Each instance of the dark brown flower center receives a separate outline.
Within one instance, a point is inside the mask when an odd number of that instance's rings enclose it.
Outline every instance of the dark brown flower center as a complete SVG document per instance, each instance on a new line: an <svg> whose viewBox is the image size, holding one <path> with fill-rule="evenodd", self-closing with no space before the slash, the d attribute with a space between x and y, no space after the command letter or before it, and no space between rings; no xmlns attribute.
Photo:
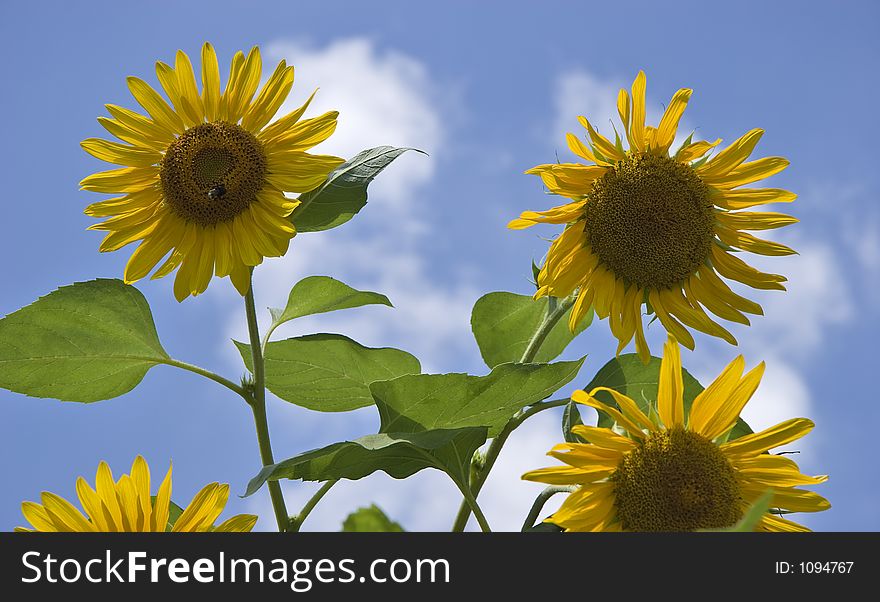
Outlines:
<svg viewBox="0 0 880 602"><path fill-rule="evenodd" d="M237 125L221 121L196 125L185 132L169 145L161 164L160 178L165 200L175 214L184 219L205 226L231 221L251 204L264 184L267 164L262 144L247 130Z"/></svg>
<svg viewBox="0 0 880 602"><path fill-rule="evenodd" d="M632 154L620 162L594 183L586 203L584 228L591 247L605 267L626 283L647 289L663 289L679 285L697 270L709 257L714 236L714 214L708 188L690 167L665 156Z"/></svg>
<svg viewBox="0 0 880 602"><path fill-rule="evenodd" d="M679 427L670 430L652 433L636 448L625 456L612 476L617 513L623 529L629 531L690 531L733 526L741 517L741 494L734 470L729 462L717 446L704 437Z"/></svg>

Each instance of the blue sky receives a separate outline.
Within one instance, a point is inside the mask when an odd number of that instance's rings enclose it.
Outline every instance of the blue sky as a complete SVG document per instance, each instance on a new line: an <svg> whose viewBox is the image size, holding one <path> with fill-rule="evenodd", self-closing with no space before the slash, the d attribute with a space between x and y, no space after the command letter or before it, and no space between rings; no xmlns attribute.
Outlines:
<svg viewBox="0 0 880 602"><path fill-rule="evenodd" d="M297 237L286 259L271 261L257 271L257 305L282 305L291 284L305 275L324 274L389 295L396 308L368 308L302 321L277 336L319 331L343 332L370 346L392 345L417 353L428 370L485 373L468 328L470 306L491 289L529 293L529 261L542 256L554 227L511 233L504 224L522 210L550 206L537 180L521 172L537 163L569 158L563 133L578 130L576 115L585 114L607 132L617 88L644 68L648 77L648 103L655 116L679 86L695 89L684 122L701 137L731 140L754 126L766 129L757 154L787 156L792 166L771 182L801 195L788 210L802 221L779 236L802 254L759 264L790 277L790 292L760 295L766 314L749 328L734 327L740 350L700 335L696 354L684 353L684 362L704 383L741 351L750 366L766 359L768 375L745 415L757 428L794 415L810 416L818 424L797 456L806 473L832 475L820 491L833 502L831 511L802 520L817 530L878 530L880 474L872 462L880 414L873 385L880 291L880 219L875 144L880 134L873 111L878 97L878 4L852 1L830 11L817 2L739 2L735 10L710 3L628 3L626 12L608 3L394 2L324 4L285 2L9 3L0 4L0 37L7 57L0 113L5 116L0 157L4 188L0 246L0 315L5 315L61 285L98 277L120 277L129 252L98 254L99 233L84 230L91 222L81 210L99 197L76 189L81 177L104 167L79 149L80 139L103 134L96 120L106 102L135 107L124 86L127 74L154 81L153 62L172 59L178 47L195 56L205 39L214 43L224 65L236 50L261 45L266 68L283 57L298 68L291 104L321 86L315 110L340 109L339 129L322 149L346 156L379 144L422 147L431 157L409 156L392 165L371 190L370 203L356 220L330 233ZM140 452L158 474L174 459L174 500L184 505L201 485L219 479L240 493L259 465L250 410L229 392L195 376L159 366L130 395L86 406L34 399L0 390L1 530L23 524L18 504L46 489L72 498L76 475L92 477L100 459L121 473ZM206 295L177 304L167 280L139 284L151 304L161 337L171 354L236 378L244 370L228 339L244 336L244 312L228 281L214 281ZM313 529L336 529L348 511L375 501L409 529L447 529L457 508L456 491L440 473L426 472L402 483L379 475L335 488L306 524ZM542 454L558 439L558 415L546 412L513 436L481 498L495 528L517 529L540 486L517 481L523 471L553 462ZM269 417L278 458L373 430L378 422L372 409L322 416L271 398ZM590 354L577 383L584 384L614 351L607 324L599 321L572 345L565 357ZM261 528L273 527L266 491L246 500L232 496L228 512L259 512ZM285 484L291 512L306 500L313 485Z"/></svg>

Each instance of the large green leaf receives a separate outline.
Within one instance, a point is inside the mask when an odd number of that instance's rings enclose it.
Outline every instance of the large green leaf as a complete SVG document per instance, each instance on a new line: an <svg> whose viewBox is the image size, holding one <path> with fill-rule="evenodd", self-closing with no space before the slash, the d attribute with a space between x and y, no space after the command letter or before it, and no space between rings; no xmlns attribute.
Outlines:
<svg viewBox="0 0 880 602"><path fill-rule="evenodd" d="M624 354L611 360L602 367L585 389L589 391L595 387L604 386L618 391L633 399L646 414L655 413L661 362L661 358L651 357L647 365L643 363L636 354ZM687 370L683 369L684 399L685 414L689 412L692 402L704 388ZM729 435L730 440L752 432L746 423L740 418ZM599 412L598 426L609 427L614 423L605 413ZM611 395L606 392L600 392L596 397L605 403L616 407Z"/></svg>
<svg viewBox="0 0 880 602"><path fill-rule="evenodd" d="M347 532L403 532L404 530L400 524L392 520L375 504L372 504L368 507L363 507L350 514L344 521L342 531Z"/></svg>
<svg viewBox="0 0 880 602"><path fill-rule="evenodd" d="M536 300L529 296L505 292L491 292L477 300L472 311L471 324L474 335L485 363L491 368L503 363L520 361L530 339L542 322L546 314L549 301L546 297ZM593 316L592 310L581 320L575 333L570 332L568 325L569 310L561 318L548 334L534 360L538 362L548 362L559 356L571 341L591 323Z"/></svg>
<svg viewBox="0 0 880 602"><path fill-rule="evenodd" d="M313 232L327 230L341 225L348 221L367 204L367 187L372 180L395 159L403 153L411 149L382 146L363 151L341 165L331 173L323 184L314 190L299 196L300 204L293 212L291 218L298 232Z"/></svg>
<svg viewBox="0 0 880 602"><path fill-rule="evenodd" d="M379 304L391 307L391 303L385 295L373 292L357 290L336 279L325 276L311 276L305 278L294 285L289 295L286 307L282 309L270 308L270 312L273 318L272 330L284 323L300 317L373 304Z"/></svg>
<svg viewBox="0 0 880 602"><path fill-rule="evenodd" d="M444 471L462 488L467 482L470 460L476 450L487 440L487 429L483 427L468 427L457 429L442 429L410 433L381 433L367 436L356 440L337 443L319 449L313 450L264 468L249 483L245 496L252 495L268 480L295 479L322 481L342 478L356 480L381 470L398 479L405 478L423 469L432 468Z"/></svg>
<svg viewBox="0 0 880 602"><path fill-rule="evenodd" d="M490 374L481 377L458 373L444 374L412 375L373 383L370 388L380 414L383 432L413 431L427 429L489 426L489 436L493 438L517 410L542 400L575 378L585 358L576 361L547 364L502 364L493 369Z"/></svg>
<svg viewBox="0 0 880 602"><path fill-rule="evenodd" d="M368 348L342 335L334 334L314 334L268 343L265 354L265 375L267 388L281 399L313 410L333 412L347 411L373 404L369 385L375 381L397 378L403 375L419 373L421 368L418 359L407 352L391 348ZM248 344L235 342L248 368L252 370L251 350Z"/></svg>
<svg viewBox="0 0 880 602"><path fill-rule="evenodd" d="M116 279L99 279L62 287L0 320L0 386L33 397L51 397L65 401L92 402L119 396L133 389L151 367L169 359L159 340L147 301L137 289Z"/></svg>

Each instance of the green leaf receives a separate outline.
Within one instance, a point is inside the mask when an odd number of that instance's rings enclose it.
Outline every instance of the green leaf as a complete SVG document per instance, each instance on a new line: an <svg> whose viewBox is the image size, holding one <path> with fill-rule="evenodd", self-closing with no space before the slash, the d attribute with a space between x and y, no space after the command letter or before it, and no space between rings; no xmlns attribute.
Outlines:
<svg viewBox="0 0 880 602"><path fill-rule="evenodd" d="M303 194L299 197L300 205L292 212L291 219L298 232L317 232L337 227L348 221L367 204L367 187L372 180L397 157L408 150L419 150L381 146L363 151L334 170L323 184L314 190Z"/></svg>
<svg viewBox="0 0 880 602"><path fill-rule="evenodd" d="M152 366L166 361L170 358L161 346L147 301L137 289L116 279L100 279L62 287L0 320L0 387L35 397L52 397L63 401L92 402L119 396L133 389Z"/></svg>
<svg viewBox="0 0 880 602"><path fill-rule="evenodd" d="M272 330L284 323L300 317L373 304L378 304L392 307L391 301L384 295L373 292L357 290L336 279L324 276L310 276L296 283L290 292L286 307L282 310L274 308L269 310L273 318Z"/></svg>
<svg viewBox="0 0 880 602"><path fill-rule="evenodd" d="M734 525L730 527L721 529L707 529L703 531L726 532L754 532L764 516L768 513L774 494L773 489L768 489L748 508L741 519Z"/></svg>
<svg viewBox="0 0 880 602"><path fill-rule="evenodd" d="M281 399L312 410L331 412L347 411L373 404L369 385L374 382L419 373L421 368L418 359L407 352L391 348L368 348L342 335L334 334L314 334L268 343L265 354L265 375L267 388ZM249 344L235 342L248 369L252 371L252 359Z"/></svg>
<svg viewBox="0 0 880 602"><path fill-rule="evenodd" d="M571 443L585 443L580 438L572 432L572 427L583 424L577 405L570 400L563 411L562 424L563 437L565 441Z"/></svg>
<svg viewBox="0 0 880 602"><path fill-rule="evenodd" d="M383 432L411 432L424 429L447 429L482 426L489 426L489 436L494 437L517 410L541 401L575 378L585 358L576 361L547 364L502 364L493 369L489 375L479 377L460 373L412 375L373 383L370 388L380 414Z"/></svg>
<svg viewBox="0 0 880 602"><path fill-rule="evenodd" d="M536 300L529 296L505 292L491 292L477 300L473 308L471 320L472 329L484 361L491 368L503 363L520 361L530 339L542 322L546 314L549 301L546 297ZM557 323L549 333L535 358L536 362L549 362L559 356L573 339L590 325L593 317L592 309L581 321L575 333L569 331L568 322L569 310Z"/></svg>
<svg viewBox="0 0 880 602"><path fill-rule="evenodd" d="M428 467L444 471L462 488L467 482L470 459L474 453L487 439L487 427L469 427L457 429L441 429L410 433L379 433L351 441L337 443L301 454L273 465L266 466L249 483L245 496L253 495L267 480L298 479L314 481L323 481L342 478L356 480L381 470L394 478L402 479Z"/></svg>
<svg viewBox="0 0 880 602"><path fill-rule="evenodd" d="M656 414L656 405L661 362L660 358L652 357L646 366L636 354L624 354L611 360L602 367L585 389L589 391L596 387L602 386L617 390L634 400L646 415ZM691 405L698 394L703 391L703 386L684 368L682 372L684 388L683 395L685 414L689 413ZM730 433L728 440L732 440L744 434L752 432L748 425L740 418ZM614 423L605 413L599 412L598 427L609 427ZM610 394L604 391L597 394L597 398L604 403L617 407Z"/></svg>
<svg viewBox="0 0 880 602"><path fill-rule="evenodd" d="M400 524L392 520L376 505L374 503L368 507L363 507L348 515L343 524L342 532L403 532L404 530Z"/></svg>

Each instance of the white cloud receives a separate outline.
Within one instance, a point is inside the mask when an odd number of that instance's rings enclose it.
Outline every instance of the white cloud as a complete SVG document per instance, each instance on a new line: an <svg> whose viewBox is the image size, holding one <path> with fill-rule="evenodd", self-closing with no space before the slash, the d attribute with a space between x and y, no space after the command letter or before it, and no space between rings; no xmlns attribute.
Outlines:
<svg viewBox="0 0 880 602"><path fill-rule="evenodd" d="M396 169L384 175L374 183L373 193L380 204L401 206L408 202L414 189L428 181L434 173L435 159L442 154L446 134L437 101L444 99L439 87L433 84L423 64L407 55L391 50L382 51L367 38L347 38L335 42L322 49L295 42L283 41L270 44L266 51L267 56L275 60L283 58L296 69L295 95L280 109L282 114L297 107L315 89L320 88L310 109L313 115L330 110L339 110L338 128L332 137L320 147L322 151L348 157L368 147L384 145L418 148L432 154L433 160L418 156L401 156Z"/></svg>
<svg viewBox="0 0 880 602"><path fill-rule="evenodd" d="M764 316L753 319L753 327L742 333L742 343L746 349L765 353L772 352L782 356L802 358L817 351L831 328L849 321L854 313L852 292L846 278L844 259L831 243L816 241L807 242L802 235L776 237L798 251L798 255L780 258L749 256L749 263L762 270L787 275L786 292L751 292L750 296L759 301L764 309Z"/></svg>

